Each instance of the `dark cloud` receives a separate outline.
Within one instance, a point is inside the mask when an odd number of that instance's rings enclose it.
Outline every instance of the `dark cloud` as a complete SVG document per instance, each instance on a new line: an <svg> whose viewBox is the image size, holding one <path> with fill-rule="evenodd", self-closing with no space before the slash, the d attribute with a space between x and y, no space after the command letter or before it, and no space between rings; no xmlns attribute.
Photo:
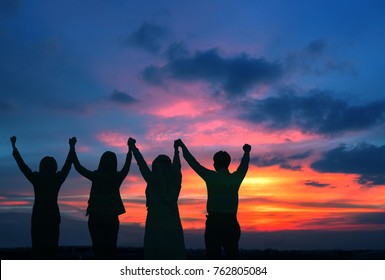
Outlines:
<svg viewBox="0 0 385 280"><path fill-rule="evenodd" d="M116 90L115 89L111 95L110 95L109 99L114 102L117 103L124 105L127 105L132 104L137 102L137 99L136 99L130 95L124 92Z"/></svg>
<svg viewBox="0 0 385 280"><path fill-rule="evenodd" d="M271 83L278 80L282 75L282 66L277 62L272 62L268 61L264 58L255 58L243 53L232 57L223 57L216 48L203 51L198 51L191 55L182 44L172 44L166 53L168 60L166 65L159 67L152 65L146 68L143 72L143 78L148 82L154 85L161 84L164 80L197 81L201 81L218 86L230 97L243 94L257 84Z"/></svg>
<svg viewBox="0 0 385 280"><path fill-rule="evenodd" d="M277 96L256 100L251 100L243 104L246 112L241 117L256 123L265 125L271 129L277 130L289 128L296 128L305 133L311 133L329 135L339 134L348 131L357 131L367 129L382 124L385 120L385 100L379 100L363 105L351 106L346 101L334 98L332 92L316 90L300 95L291 89L284 89Z"/></svg>
<svg viewBox="0 0 385 280"><path fill-rule="evenodd" d="M326 61L325 66L325 70L328 71L330 70L331 71L343 73L344 72L348 72L355 76L359 75L358 74L358 71L353 66L350 62L346 61L337 61L330 58Z"/></svg>
<svg viewBox="0 0 385 280"><path fill-rule="evenodd" d="M323 40L315 40L311 42L310 42L305 49L305 52L309 54L316 55L321 55L326 47L326 42Z"/></svg>
<svg viewBox="0 0 385 280"><path fill-rule="evenodd" d="M269 158L255 157L251 158L251 163L259 167L268 167L281 164L286 162L286 158L282 156L277 156L275 157Z"/></svg>
<svg viewBox="0 0 385 280"><path fill-rule="evenodd" d="M182 43L177 43L171 44L164 54L168 61L163 65L150 65L143 70L142 75L143 79L150 84L157 86L165 85L168 81L173 80L189 82L204 82L216 89L216 92L225 92L229 98L243 96L255 86L263 84L272 84L278 81L286 74L294 73L298 70L311 73L321 74L330 70L342 72L347 68L352 68L348 62L342 62L334 60L331 56L326 56L325 52L327 45L324 40L316 40L311 42L302 50L296 53L290 54L283 62L277 61L270 61L263 57L254 57L244 53L239 53L232 56L225 56L220 53L219 49L215 48L200 51L190 52L186 46ZM320 66L318 60L323 61Z"/></svg>
<svg viewBox="0 0 385 280"><path fill-rule="evenodd" d="M279 165L281 169L283 169L295 171L302 171L302 166L300 165L293 165L286 162L287 163L283 163Z"/></svg>
<svg viewBox="0 0 385 280"><path fill-rule="evenodd" d="M304 159L309 157L312 153L311 151L306 151L302 153L299 153L289 156L288 159Z"/></svg>
<svg viewBox="0 0 385 280"><path fill-rule="evenodd" d="M306 152L292 155L288 156L279 155L270 157L259 157L261 156L253 157L251 159L251 163L256 166L259 167L268 167L276 165L283 169L295 171L300 171L302 170L302 166L297 164L294 164L293 161L303 159L308 157L312 153L309 151Z"/></svg>
<svg viewBox="0 0 385 280"><path fill-rule="evenodd" d="M330 184L324 183L320 183L316 181L311 180L307 180L305 183L305 185L309 186L318 187L316 188L321 188L330 186Z"/></svg>
<svg viewBox="0 0 385 280"><path fill-rule="evenodd" d="M171 44L165 53L165 54L169 61L174 61L178 59L185 59L189 57L190 55L190 53L185 44L181 43L174 43L172 44Z"/></svg>
<svg viewBox="0 0 385 280"><path fill-rule="evenodd" d="M300 72L306 74L310 73L320 75L325 74L329 72L345 72L356 75L357 72L353 65L348 61L342 61L334 59L333 56L327 53L328 47L328 43L324 40L321 39L312 41L306 46L301 50L294 52L288 54L284 63L286 71L293 72Z"/></svg>
<svg viewBox="0 0 385 280"><path fill-rule="evenodd" d="M322 159L316 161L311 164L311 168L319 172L326 173L336 173L355 174L359 175L357 182L363 185L368 186L385 185L385 145L377 147L377 146L366 143L361 143L353 147L349 147L345 145L341 145L324 153Z"/></svg>
<svg viewBox="0 0 385 280"><path fill-rule="evenodd" d="M138 30L132 33L125 39L125 43L131 46L140 48L145 50L151 53L158 53L161 48L161 40L165 38L167 32L166 28L156 25L148 23L143 23Z"/></svg>
<svg viewBox="0 0 385 280"><path fill-rule="evenodd" d="M365 175L361 175L357 180L358 183L362 185L368 186L379 185L385 185L385 175L371 175L363 174Z"/></svg>
<svg viewBox="0 0 385 280"><path fill-rule="evenodd" d="M164 84L162 74L162 72L158 67L154 66L148 66L143 70L142 75L143 79L148 83L155 86L160 86Z"/></svg>

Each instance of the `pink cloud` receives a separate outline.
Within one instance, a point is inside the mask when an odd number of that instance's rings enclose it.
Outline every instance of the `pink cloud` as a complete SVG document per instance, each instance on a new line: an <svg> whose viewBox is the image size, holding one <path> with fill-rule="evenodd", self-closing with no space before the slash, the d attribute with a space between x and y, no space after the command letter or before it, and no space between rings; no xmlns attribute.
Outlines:
<svg viewBox="0 0 385 280"><path fill-rule="evenodd" d="M167 106L167 105L163 107L157 108L154 112L155 115L165 118L168 118L182 116L188 116L193 117L197 116L201 114L204 107L200 106L203 104L196 104L196 102L190 101L178 101L174 103ZM213 110L214 108L210 109Z"/></svg>
<svg viewBox="0 0 385 280"><path fill-rule="evenodd" d="M197 120L191 119L184 122L176 122L173 126L163 123L156 123L151 126L146 137L156 142L171 142L176 139L180 138L185 141L187 145L191 146L208 147L241 147L246 143L253 145L262 145L281 144L288 141L293 142L298 142L307 141L312 139L316 136L305 135L298 131L293 130L289 130L273 133L266 132L255 125L251 126L241 121L232 121L224 120L213 117L205 120Z"/></svg>
<svg viewBox="0 0 385 280"><path fill-rule="evenodd" d="M91 151L93 149L89 146L81 145L83 146L76 146L76 150L79 152L83 153L87 153Z"/></svg>
<svg viewBox="0 0 385 280"><path fill-rule="evenodd" d="M96 139L102 143L107 147L112 147L117 148L123 152L126 152L128 148L127 145L127 141L129 137L137 138L135 139L139 142L137 142L137 146L141 149L139 150L143 151L147 150L151 147L143 141L144 139L138 138L134 135L136 134L128 135L124 133L105 131L96 134Z"/></svg>
<svg viewBox="0 0 385 280"><path fill-rule="evenodd" d="M206 115L222 109L224 105L207 92L212 91L206 85L198 83L194 84L178 83L173 83L165 88L152 88L150 93L142 99L141 100L140 109L139 109L142 114L153 115L161 118L184 117L194 117Z"/></svg>
<svg viewBox="0 0 385 280"><path fill-rule="evenodd" d="M96 135L97 140L109 147L113 147L120 148L122 149L127 147L127 142L128 138L125 134L113 132L101 132Z"/></svg>
<svg viewBox="0 0 385 280"><path fill-rule="evenodd" d="M30 202L24 201L0 201L0 206L17 206L30 205Z"/></svg>

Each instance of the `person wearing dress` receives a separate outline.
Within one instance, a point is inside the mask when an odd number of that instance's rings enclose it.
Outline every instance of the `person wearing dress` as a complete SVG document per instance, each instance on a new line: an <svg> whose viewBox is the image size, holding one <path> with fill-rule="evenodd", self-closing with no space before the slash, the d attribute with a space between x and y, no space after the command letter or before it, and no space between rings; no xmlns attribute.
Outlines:
<svg viewBox="0 0 385 280"><path fill-rule="evenodd" d="M129 138L129 143L142 175L147 184L146 191L145 190L147 212L144 241L144 255L145 259L185 259L186 257L183 231L178 208L178 199L181 188L182 176L178 147L174 145L174 156L172 161L167 155L159 155L152 163L152 171L148 166L142 155L136 145L136 139Z"/></svg>

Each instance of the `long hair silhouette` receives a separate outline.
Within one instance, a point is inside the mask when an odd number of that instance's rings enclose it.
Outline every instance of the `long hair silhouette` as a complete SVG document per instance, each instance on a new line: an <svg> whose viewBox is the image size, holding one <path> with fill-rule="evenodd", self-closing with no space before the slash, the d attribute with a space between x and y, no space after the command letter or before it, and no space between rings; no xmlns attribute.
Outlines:
<svg viewBox="0 0 385 280"><path fill-rule="evenodd" d="M139 150L135 144L135 139L130 138L129 143L139 167L141 173L147 184L146 191L146 200L147 212L144 241L144 255L145 259L182 259L186 258L183 231L180 219L178 205L178 199L181 188L182 175L178 149L175 147L173 161L167 155L158 155L152 163L152 169L151 171Z"/></svg>
<svg viewBox="0 0 385 280"><path fill-rule="evenodd" d="M58 166L56 160L50 156L44 157L40 162L39 167L39 171L33 171L27 166L17 148L16 147L16 136L10 138L13 149L13 155L19 168L25 176L33 185L35 199L32 212L31 225L32 249L34 258L41 259L51 259L56 257L58 247L60 230L60 222L61 218L57 200L60 189L70 171L73 158L74 138L69 139L70 149L65 162L61 170L57 172Z"/></svg>
<svg viewBox="0 0 385 280"><path fill-rule="evenodd" d="M87 210L88 220L88 226L92 241L93 251L97 259L113 259L116 252L119 228L119 215L125 213L125 209L120 194L120 187L123 181L129 172L132 156L131 150L129 150L123 167L119 172L117 169L117 159L116 154L110 151L103 153L100 159L98 169L94 171L90 171L81 165L75 152L74 159L74 165L76 170L83 176L87 178L92 182Z"/></svg>

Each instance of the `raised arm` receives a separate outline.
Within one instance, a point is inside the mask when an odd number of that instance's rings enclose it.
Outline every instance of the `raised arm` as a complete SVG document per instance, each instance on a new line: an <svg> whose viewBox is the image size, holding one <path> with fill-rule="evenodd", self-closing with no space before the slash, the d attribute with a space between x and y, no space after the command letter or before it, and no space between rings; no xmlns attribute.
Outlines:
<svg viewBox="0 0 385 280"><path fill-rule="evenodd" d="M75 137L74 137L72 141L73 145L73 152L72 156L74 166L78 173L90 180L93 180L93 173L95 173L91 171L82 166L79 161L75 150L75 145L77 141Z"/></svg>
<svg viewBox="0 0 385 280"><path fill-rule="evenodd" d="M249 144L245 144L243 147L244 153L239 166L237 169L236 173L243 179L245 177L248 170L248 168L250 160L250 155L251 147Z"/></svg>
<svg viewBox="0 0 385 280"><path fill-rule="evenodd" d="M181 164L179 152L179 146L177 141L174 141L174 153L173 162L173 167L175 171L178 176L179 183L183 182L182 181ZM178 193L179 195L179 191L178 189Z"/></svg>
<svg viewBox="0 0 385 280"><path fill-rule="evenodd" d="M204 179L208 174L212 172L212 171L204 167L195 159L186 146L182 141L182 140L179 139L175 141L177 146L182 148L182 150L183 156L192 169L201 177Z"/></svg>
<svg viewBox="0 0 385 280"><path fill-rule="evenodd" d="M139 167L141 173L146 182L150 182L149 181L151 178L151 171L148 166L142 155L139 150L136 146L136 140L132 138L129 138L128 142L129 148L132 152L136 160Z"/></svg>
<svg viewBox="0 0 385 280"><path fill-rule="evenodd" d="M130 169L130 167L132 159L132 151L128 141L127 143L128 147L128 151L126 157L124 165L120 172L120 174L122 178L123 181L125 177L126 177Z"/></svg>
<svg viewBox="0 0 385 280"><path fill-rule="evenodd" d="M16 147L16 140L17 140L16 136L12 136L10 139L12 146L13 151L12 154L18 166L21 171L30 182L33 183L34 176L32 171L25 163Z"/></svg>
<svg viewBox="0 0 385 280"><path fill-rule="evenodd" d="M69 146L70 146L68 154L65 162L62 168L58 173L61 183L62 184L68 175L71 168L72 163L74 158L75 153L75 149L76 139L77 138L73 137L69 139Z"/></svg>
<svg viewBox="0 0 385 280"><path fill-rule="evenodd" d="M175 169L180 171L181 167L181 165L179 153L179 146L177 141L174 141L174 150L173 165Z"/></svg>

